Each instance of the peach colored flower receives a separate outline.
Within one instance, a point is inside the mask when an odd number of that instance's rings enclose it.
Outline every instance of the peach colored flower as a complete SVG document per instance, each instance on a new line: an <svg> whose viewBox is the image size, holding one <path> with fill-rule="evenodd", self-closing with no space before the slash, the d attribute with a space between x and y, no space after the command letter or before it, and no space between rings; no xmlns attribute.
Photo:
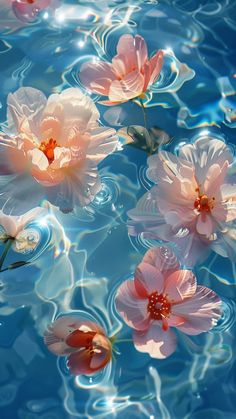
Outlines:
<svg viewBox="0 0 236 419"><path fill-rule="evenodd" d="M187 264L193 264L198 260L207 256L210 247L224 256L226 249L224 251L226 236L228 241L228 249L227 254L232 253L229 249L230 239L230 232L232 228L232 223L236 218L236 185L229 182L228 169L233 157L230 150L224 142L220 140L206 137L201 137L192 144L186 144L180 148L178 156L168 152L162 151L148 159L148 169L147 174L148 178L157 184L138 202L137 207L128 213L132 220L129 224L130 234L137 234L142 233L145 237L177 243ZM231 239L231 247L236 246Z"/></svg>
<svg viewBox="0 0 236 419"><path fill-rule="evenodd" d="M155 83L159 76L163 65L163 54L162 50L157 51L149 60L146 42L141 36L137 35L134 37L129 34L124 34L119 40L117 47L117 55L112 59L112 63L101 61L92 62L83 64L79 75L82 82L91 92L101 95L109 97L109 100L101 102L106 105L112 105L122 103L141 96L141 98L154 82Z"/></svg>
<svg viewBox="0 0 236 419"><path fill-rule="evenodd" d="M40 235L38 231L28 225L33 221L37 220L41 217L45 216L45 209L41 208L35 208L26 213L19 216L15 216L7 215L0 211L0 241L5 243L9 240L13 241L12 242L12 247L16 252L23 253L29 253L35 250L38 245L40 241Z"/></svg>
<svg viewBox="0 0 236 419"><path fill-rule="evenodd" d="M56 320L48 329L45 334L44 341L50 351L59 356L67 356L69 360L67 364L71 373L76 375L83 374L91 375L104 368L111 360L112 349L111 344L104 331L100 326L88 320L85 320L78 317L68 316L63 316Z"/></svg>
<svg viewBox="0 0 236 419"><path fill-rule="evenodd" d="M136 269L134 280L127 280L119 287L116 298L116 306L118 311L128 325L135 329L133 335L134 344L137 350L141 352L147 352L152 358L165 358L172 354L176 348L176 336L172 329L174 327L189 335L196 335L209 330L216 324L221 315L220 308L221 301L217 295L211 290L203 286L197 286L195 275L190 271L181 269L174 254L165 247L150 249L145 255L142 261Z"/></svg>
<svg viewBox="0 0 236 419"><path fill-rule="evenodd" d="M39 12L49 7L55 9L59 4L58 0L12 0L12 7L13 11L17 17L18 18L23 21L29 21L27 22L33 21L35 20Z"/></svg>
<svg viewBox="0 0 236 419"><path fill-rule="evenodd" d="M1 136L1 150L5 156L2 167L2 174L16 173L21 174L20 180L14 179L13 183L5 185L6 200L14 198L18 201L17 205L21 205L20 201L25 200L25 204L32 207L38 204L40 200L46 198L56 206L69 209L75 206L84 206L90 203L100 188L97 165L110 153L115 150L117 143L117 138L113 129L100 126L98 122L100 115L93 101L76 88L69 88L58 94L53 94L47 99L41 91L30 87L22 88L8 96L8 132Z"/></svg>

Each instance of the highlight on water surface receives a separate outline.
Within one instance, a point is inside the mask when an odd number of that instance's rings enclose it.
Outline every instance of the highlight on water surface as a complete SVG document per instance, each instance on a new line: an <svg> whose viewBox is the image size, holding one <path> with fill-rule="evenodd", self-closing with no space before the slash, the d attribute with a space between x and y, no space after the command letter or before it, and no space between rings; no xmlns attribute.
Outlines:
<svg viewBox="0 0 236 419"><path fill-rule="evenodd" d="M144 256L143 260L137 267L134 276L134 280L128 280L119 286L116 297L116 306L118 311L126 323L134 329L133 336L134 345L138 351L147 353L154 358L165 358L171 355L176 349L176 336L172 329L173 326L185 334L192 335L197 335L203 332L206 332L216 325L221 316L221 301L217 294L208 288L203 286L198 286L195 275L189 270L182 270L176 257L170 249L163 247L156 247L149 250Z"/></svg>
<svg viewBox="0 0 236 419"><path fill-rule="evenodd" d="M49 326L44 336L44 341L50 351L58 356L63 356L67 357L67 365L71 373L75 375L92 375L103 369L111 360L112 350L111 342L110 341L102 327L95 323L81 317L71 316L62 316Z"/></svg>

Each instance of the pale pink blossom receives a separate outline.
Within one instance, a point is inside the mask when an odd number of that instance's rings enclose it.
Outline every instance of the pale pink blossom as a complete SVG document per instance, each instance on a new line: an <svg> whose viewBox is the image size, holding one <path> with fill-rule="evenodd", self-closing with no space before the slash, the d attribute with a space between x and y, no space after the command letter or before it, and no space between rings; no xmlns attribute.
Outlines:
<svg viewBox="0 0 236 419"><path fill-rule="evenodd" d="M139 35L133 36L129 34L124 34L119 40L117 47L117 55L113 57L112 62L102 61L91 62L83 64L79 75L82 82L91 92L101 95L109 97L109 100L100 102L106 105L112 105L122 103L138 97L143 97L146 91L150 88L152 84L156 82L160 74L163 64L163 54L162 50L157 51L149 60L147 46L145 40Z"/></svg>
<svg viewBox="0 0 236 419"><path fill-rule="evenodd" d="M134 329L133 338L134 344L137 350L141 352L147 352L152 358L165 358L172 354L176 348L176 336L172 328L175 327L180 331L190 335L196 335L209 330L216 324L221 315L220 307L221 301L217 295L211 290L203 286L198 286L194 274L189 270L182 270L179 265L175 256L171 251L163 247L150 249L145 255L141 263L137 266L133 280L126 280L119 288L116 297L116 306L118 311L126 323Z"/></svg>
<svg viewBox="0 0 236 419"><path fill-rule="evenodd" d="M58 356L67 356L68 358L67 364L71 373L76 375L83 374L91 375L104 368L111 360L112 349L110 341L107 337L103 329L97 324L88 320L73 316L62 316L50 325L44 336L44 341L50 351Z"/></svg>
<svg viewBox="0 0 236 419"><path fill-rule="evenodd" d="M20 20L28 22L33 21L37 18L37 16L41 11L50 7L50 8L54 9L59 6L59 1L57 0L13 0L11 1L12 5L12 8L14 13Z"/></svg>
<svg viewBox="0 0 236 419"><path fill-rule="evenodd" d="M22 88L8 96L8 128L5 134L0 135L2 159L1 170L2 174L20 174L12 183L8 181L2 189L2 197L10 201L15 197L15 205L36 206L41 200L46 198L52 203L62 209L71 209L76 206L84 206L90 203L100 188L100 183L98 173L98 164L109 154L115 150L117 142L114 129L101 126L98 121L100 116L94 102L77 88L69 88L58 94L53 94L47 99L41 91L30 87Z"/></svg>
<svg viewBox="0 0 236 419"><path fill-rule="evenodd" d="M132 236L141 233L146 237L166 241L171 241L177 244L187 265L191 265L208 256L210 248L222 255L233 257L232 249L235 245L232 232L232 224L236 218L236 184L232 184L229 177L229 166L232 162L233 158L231 151L223 141L207 137L200 137L192 144L187 144L180 147L178 156L168 152L162 151L148 159L148 168L147 175L150 180L157 184L141 198L136 208L128 212L131 219L129 223L129 231ZM224 244L227 240L227 250Z"/></svg>

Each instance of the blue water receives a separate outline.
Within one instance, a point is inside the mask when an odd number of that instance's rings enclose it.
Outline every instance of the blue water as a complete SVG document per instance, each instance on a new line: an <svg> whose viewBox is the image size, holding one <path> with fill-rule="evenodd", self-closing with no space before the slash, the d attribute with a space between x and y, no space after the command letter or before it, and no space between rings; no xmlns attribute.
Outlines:
<svg viewBox="0 0 236 419"><path fill-rule="evenodd" d="M70 419L77 418L222 419L236 418L235 302L236 267L229 261L213 254L195 270L199 282L214 289L224 300L224 317L213 331L190 339L180 335L177 352L165 360L155 360L135 350L132 342L117 343L112 363L94 378L74 377L69 374L64 359L58 359L48 351L43 342L43 333L54 317L67 312L84 313L103 325L109 335L119 333L119 339L131 340L131 330L123 324L114 307L114 295L118 285L133 274L135 268L150 244L138 238L129 238L126 225L127 213L151 185L145 174L147 156L145 152L120 142L120 150L109 156L99 167L103 185L102 190L87 208L77 210L70 214L59 213L55 235L43 228L43 242L36 259L29 265L0 275L0 419ZM206 130L224 139L231 144L235 144L236 110L235 36L236 28L236 0L216 0L96 1L65 0L57 13L42 14L34 24L23 24L0 9L0 123L6 121L6 99L8 94L22 86L32 86L42 90L47 96L70 86L80 86L78 71L83 61L96 56L112 58L119 38L123 33L141 34L145 39L151 52L159 48L172 50L169 60L177 66L176 74L171 74L169 64L164 69L164 77L159 86L163 91L153 96L147 111L149 126L157 125L174 138L168 150L174 150L182 140L192 141L196 135ZM134 103L125 103L115 110L98 104L103 122L119 130L123 126L141 124L143 111ZM181 76L179 63L185 63L189 67L186 78ZM75 6L73 13L68 15L70 4ZM14 262L13 255L9 255L9 262Z"/></svg>

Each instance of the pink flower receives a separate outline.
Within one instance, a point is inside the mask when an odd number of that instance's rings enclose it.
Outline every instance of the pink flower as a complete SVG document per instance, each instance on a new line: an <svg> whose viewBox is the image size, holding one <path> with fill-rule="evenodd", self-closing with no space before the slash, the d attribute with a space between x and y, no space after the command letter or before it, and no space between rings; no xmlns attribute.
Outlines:
<svg viewBox="0 0 236 419"><path fill-rule="evenodd" d="M148 159L148 169L147 174L150 180L157 184L139 201L137 207L128 213L132 220L129 222L130 228L130 234L136 234L143 233L145 237L167 241L171 241L178 244L187 264L193 264L198 260L207 256L210 247L224 256L232 256L232 247L235 247L232 231L232 223L236 218L236 185L229 183L228 169L233 157L228 147L223 141L206 137L201 137L192 144L185 145L180 148L178 156L168 152L162 151Z"/></svg>
<svg viewBox="0 0 236 419"><path fill-rule="evenodd" d="M165 247L150 249L145 255L142 261L136 269L134 280L127 280L119 287L116 298L116 305L117 309L124 320L129 326L135 329L133 335L134 344L137 350L141 352L147 352L151 357L158 358L165 358L172 354L176 348L176 336L172 329L174 327L187 334L192 335L196 335L209 330L216 324L221 315L220 308L221 301L217 295L211 290L203 286L197 286L196 279L193 273L188 270L181 270L176 258L174 254Z"/></svg>
<svg viewBox="0 0 236 419"><path fill-rule="evenodd" d="M17 206L25 198L25 204L32 207L38 204L40 200L46 198L58 207L71 209L75 206L84 206L90 203L100 188L97 165L110 153L115 150L117 143L117 138L113 129L100 126L98 122L100 115L93 101L76 88L69 88L58 94L52 94L47 100L42 92L33 88L25 87L8 96L8 133L1 136L1 153L5 155L2 166L2 174L17 173L22 175L18 181L15 178L13 184L7 183L5 189L7 195L5 200L14 198L18 200ZM30 187L33 193L29 195Z"/></svg>
<svg viewBox="0 0 236 419"><path fill-rule="evenodd" d="M112 63L101 61L86 63L82 65L80 73L80 78L83 84L92 92L101 95L109 97L109 100L100 102L107 105L112 105L125 102L143 95L158 78L163 64L163 52L160 50L153 55L151 59L148 59L148 54L146 42L141 36L137 35L134 37L129 34L124 34L119 40L117 47L117 55L112 59Z"/></svg>
<svg viewBox="0 0 236 419"><path fill-rule="evenodd" d="M111 344L104 331L100 326L90 321L71 316L63 316L58 319L50 326L45 334L44 341L50 351L59 356L68 356L68 366L71 373L76 375L83 374L93 374L102 369L110 362L112 351Z"/></svg>
<svg viewBox="0 0 236 419"><path fill-rule="evenodd" d="M20 20L25 21L33 21L36 19L39 12L46 8L51 7L55 9L59 4L58 0L12 0L12 8L15 14Z"/></svg>

